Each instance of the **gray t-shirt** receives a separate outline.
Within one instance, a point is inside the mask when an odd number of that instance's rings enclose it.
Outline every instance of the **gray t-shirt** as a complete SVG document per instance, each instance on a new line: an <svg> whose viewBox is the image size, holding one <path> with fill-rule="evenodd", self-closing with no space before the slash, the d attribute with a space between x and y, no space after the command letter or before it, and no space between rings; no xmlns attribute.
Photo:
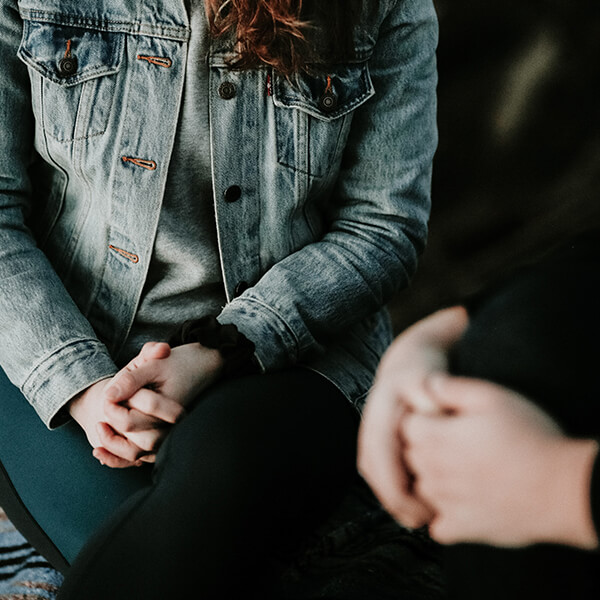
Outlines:
<svg viewBox="0 0 600 600"><path fill-rule="evenodd" d="M186 78L179 122L154 248L148 275L130 334L118 360L128 360L136 354L144 342L166 340L173 330L185 320L218 313L225 302L225 297L219 261L212 191L210 156L208 99L208 71L209 31L202 0L187 0L186 4L190 20L191 32L186 69Z"/></svg>

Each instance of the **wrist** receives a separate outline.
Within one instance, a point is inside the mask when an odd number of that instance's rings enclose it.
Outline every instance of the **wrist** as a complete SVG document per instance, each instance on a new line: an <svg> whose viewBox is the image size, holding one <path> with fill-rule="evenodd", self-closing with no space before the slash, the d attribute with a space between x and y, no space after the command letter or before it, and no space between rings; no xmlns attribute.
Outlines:
<svg viewBox="0 0 600 600"><path fill-rule="evenodd" d="M95 382L77 394L67 402L63 409L66 412L77 422L81 423L83 414L86 410L86 406L92 395L92 391L99 387L104 387L107 383L109 379L102 379L102 380Z"/></svg>
<svg viewBox="0 0 600 600"><path fill-rule="evenodd" d="M65 405L64 410L66 410L75 421L79 422L78 417L81 413L85 404L87 393L91 386L76 395Z"/></svg>
<svg viewBox="0 0 600 600"><path fill-rule="evenodd" d="M170 345L174 347L190 344L199 344L202 348L216 351L220 357L219 371L221 376L228 377L244 375L259 371L254 355L255 345L236 329L234 324L222 324L214 317L210 316L184 323L170 340Z"/></svg>
<svg viewBox="0 0 600 600"><path fill-rule="evenodd" d="M553 509L549 511L552 519L550 530L552 540L548 540L584 549L591 550L598 547L598 539L592 515L591 500L591 481L594 462L598 453L598 444L595 440L563 438L553 454L553 463L552 468L553 484L548 497L553 499Z"/></svg>
<svg viewBox="0 0 600 600"><path fill-rule="evenodd" d="M198 391L205 387L208 373L211 381L220 377L224 369L225 361L218 349L209 348L198 342L193 342L173 348L172 354L186 353L186 362L188 366L191 379L190 382L192 386L192 395L195 396ZM200 370L197 365L203 365Z"/></svg>

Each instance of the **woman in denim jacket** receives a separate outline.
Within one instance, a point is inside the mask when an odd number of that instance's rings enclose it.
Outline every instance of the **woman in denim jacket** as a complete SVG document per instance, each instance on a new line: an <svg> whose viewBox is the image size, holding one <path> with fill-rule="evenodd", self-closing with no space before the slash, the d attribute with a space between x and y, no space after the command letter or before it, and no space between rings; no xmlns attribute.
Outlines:
<svg viewBox="0 0 600 600"><path fill-rule="evenodd" d="M0 163L0 505L56 567L69 571L63 598L162 598L172 594L176 580L208 596L244 587L245 597L257 593L270 570L268 556L294 550L305 533L326 516L354 475L356 416L391 332L383 306L409 280L426 237L432 157L436 146L435 105L437 24L431 0L360 0L327 2L218 0L138 3L113 0L1 0L0 49L2 55Z"/></svg>

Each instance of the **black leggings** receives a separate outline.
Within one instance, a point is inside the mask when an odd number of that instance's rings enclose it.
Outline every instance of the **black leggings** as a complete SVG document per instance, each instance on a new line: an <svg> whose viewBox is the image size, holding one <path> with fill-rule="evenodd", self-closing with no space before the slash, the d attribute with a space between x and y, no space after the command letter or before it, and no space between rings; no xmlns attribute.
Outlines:
<svg viewBox="0 0 600 600"><path fill-rule="evenodd" d="M113 511L107 522L97 527L68 571L59 599L161 599L173 597L266 597L269 584L276 578L278 563L297 549L309 532L327 517L355 477L355 451L358 413L335 387L316 373L301 368L284 372L221 382L203 394L184 420L175 426L160 449L154 469L142 467L146 481ZM102 476L117 487L123 474L104 467ZM54 519L68 523L70 510L66 507ZM53 550L46 545L46 555L51 559ZM46 542L38 536L38 547ZM80 469L75 476L85 479ZM50 496L47 503L57 503Z"/></svg>

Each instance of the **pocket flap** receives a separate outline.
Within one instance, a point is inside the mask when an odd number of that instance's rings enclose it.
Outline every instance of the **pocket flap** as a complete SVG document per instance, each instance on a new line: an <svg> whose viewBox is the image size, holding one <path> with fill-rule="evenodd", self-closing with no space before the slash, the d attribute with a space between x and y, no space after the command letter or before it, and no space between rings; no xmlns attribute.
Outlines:
<svg viewBox="0 0 600 600"><path fill-rule="evenodd" d="M290 79L280 75L274 75L273 99L276 106L287 108L298 108L321 120L329 121L340 117L352 111L375 94L368 68L367 62L347 65L338 65L328 74L311 75L303 74Z"/></svg>
<svg viewBox="0 0 600 600"><path fill-rule="evenodd" d="M73 86L88 80L118 72L122 61L123 49L123 34L92 29L25 20L22 40L18 53L20 59L45 78L65 87ZM65 69L62 61L68 56L73 60L70 69Z"/></svg>

